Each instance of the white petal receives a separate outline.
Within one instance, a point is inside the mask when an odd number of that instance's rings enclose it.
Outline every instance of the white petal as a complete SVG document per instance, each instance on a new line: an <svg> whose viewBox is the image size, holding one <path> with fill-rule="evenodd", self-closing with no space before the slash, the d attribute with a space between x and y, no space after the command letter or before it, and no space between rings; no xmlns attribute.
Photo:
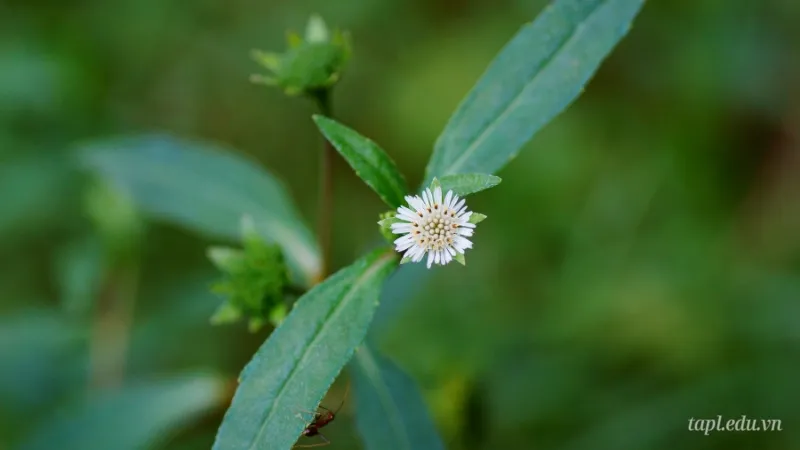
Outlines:
<svg viewBox="0 0 800 450"><path fill-rule="evenodd" d="M448 206L449 209L453 209L454 211L454 206L456 205L459 200L459 196L457 195L453 195L453 199L452 197L450 204Z"/></svg>
<svg viewBox="0 0 800 450"><path fill-rule="evenodd" d="M395 223L397 224L392 224L391 229L391 230L394 234L398 234L409 233L411 232L413 228L411 224L409 223Z"/></svg>
<svg viewBox="0 0 800 450"><path fill-rule="evenodd" d="M417 216L415 211L410 210L410 209L403 206L403 207L398 208L397 212L396 217L403 218L411 218L411 220L415 219Z"/></svg>
<svg viewBox="0 0 800 450"><path fill-rule="evenodd" d="M430 252L428 253L427 264L427 268L431 268L432 262L434 261L435 255L434 257L434 252Z"/></svg>
<svg viewBox="0 0 800 450"><path fill-rule="evenodd" d="M454 250L452 247L453 246L449 246L447 247L446 248L448 252L449 252L451 256L455 256L456 254L455 248Z"/></svg>
<svg viewBox="0 0 800 450"><path fill-rule="evenodd" d="M442 203L442 192L441 187L437 186L434 190L434 196L435 204L437 205L441 205Z"/></svg>
<svg viewBox="0 0 800 450"><path fill-rule="evenodd" d="M456 210L454 211L459 211L464 205L465 203L465 199L461 199L459 202L454 205L452 209ZM459 214L458 212L456 213Z"/></svg>
<svg viewBox="0 0 800 450"><path fill-rule="evenodd" d="M397 238L394 242L394 244L399 245L409 241L413 242L413 239L412 235L408 234Z"/></svg>
<svg viewBox="0 0 800 450"><path fill-rule="evenodd" d="M411 197L408 201L410 205L418 211L423 210L425 209L425 205L423 200L419 197L417 196L413 196L415 197Z"/></svg>
<svg viewBox="0 0 800 450"><path fill-rule="evenodd" d="M406 242L401 244L397 244L397 245L395 249L396 251L401 252L408 250L406 249L412 248L415 244L416 243L412 241L410 242Z"/></svg>
<svg viewBox="0 0 800 450"><path fill-rule="evenodd" d="M448 190L448 191L445 196L444 203L445 208L449 208L451 200L452 200L453 194L452 190Z"/></svg>
<svg viewBox="0 0 800 450"><path fill-rule="evenodd" d="M405 213L401 213L403 214L397 214L396 217L408 223L412 223L420 219L420 217L416 215L411 216Z"/></svg>
<svg viewBox="0 0 800 450"><path fill-rule="evenodd" d="M455 236L454 242L458 245L465 249L472 248L472 242L465 238L466 237L459 236Z"/></svg>
<svg viewBox="0 0 800 450"><path fill-rule="evenodd" d="M473 235L474 230L470 228L459 228L457 231L458 234L462 236L469 237Z"/></svg>

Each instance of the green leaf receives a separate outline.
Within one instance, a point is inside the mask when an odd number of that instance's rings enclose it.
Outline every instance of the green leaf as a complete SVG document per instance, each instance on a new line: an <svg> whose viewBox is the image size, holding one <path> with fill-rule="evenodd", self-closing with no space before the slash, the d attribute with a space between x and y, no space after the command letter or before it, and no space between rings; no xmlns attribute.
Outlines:
<svg viewBox="0 0 800 450"><path fill-rule="evenodd" d="M371 450L393 449L398 450L443 450L444 446L414 380L405 373L391 361L380 355L366 344L358 349L350 367L353 375L357 413L356 424L366 449Z"/></svg>
<svg viewBox="0 0 800 450"><path fill-rule="evenodd" d="M277 72L280 68L281 62L281 55L273 52L267 52L255 49L251 51L251 57L258 63L269 70L273 72Z"/></svg>
<svg viewBox="0 0 800 450"><path fill-rule="evenodd" d="M19 448L23 450L48 450L56 448L67 450L136 450L144 448L152 448L180 428L187 425L224 401L226 388L224 380L216 375L194 374L174 378L140 382L102 393L68 406L44 421Z"/></svg>
<svg viewBox="0 0 800 450"><path fill-rule="evenodd" d="M392 216L386 218L379 221L378 224L383 228L390 228L392 224L403 222L402 220L396 217L395 218L394 212L392 212Z"/></svg>
<svg viewBox="0 0 800 450"><path fill-rule="evenodd" d="M402 222L402 220L396 217L395 211L388 211L380 215L381 219L378 223L380 230L382 236L383 236L387 243L392 244L397 236L392 232L391 227L392 224Z"/></svg>
<svg viewBox="0 0 800 450"><path fill-rule="evenodd" d="M234 323L241 319L243 313L241 309L228 302L225 302L219 306L211 317L209 322L213 325L220 325Z"/></svg>
<svg viewBox="0 0 800 450"><path fill-rule="evenodd" d="M306 27L305 38L306 42L313 43L318 43L330 41L330 33L327 26L321 16L315 14L311 16Z"/></svg>
<svg viewBox="0 0 800 450"><path fill-rule="evenodd" d="M466 265L465 256L463 253L456 252L456 254L453 259L463 265Z"/></svg>
<svg viewBox="0 0 800 450"><path fill-rule="evenodd" d="M314 410L338 374L364 339L375 310L383 282L395 267L396 256L394 252L379 250L359 260L352 265L336 273L300 298L283 322L257 352L241 374L239 387L221 425L213 448L218 450L237 449L263 449L278 450L289 449L298 438L306 424L295 416L302 410Z"/></svg>
<svg viewBox="0 0 800 450"><path fill-rule="evenodd" d="M333 120L320 115L314 115L313 119L326 139L333 145L355 171L358 176L377 193L390 207L396 208L404 204L404 196L408 193L405 181L393 161L378 145L351 129Z"/></svg>
<svg viewBox="0 0 800 450"><path fill-rule="evenodd" d="M477 224L481 222L487 218L487 216L483 214L473 212L468 221L468 222L473 224Z"/></svg>
<svg viewBox="0 0 800 450"><path fill-rule="evenodd" d="M505 165L536 132L566 108L581 92L602 61L627 32L633 19L645 0L557 0L546 8L534 22L523 27L498 55L453 115L436 143L434 152L426 170L426 180L451 174L476 172L493 173Z"/></svg>
<svg viewBox="0 0 800 450"><path fill-rule="evenodd" d="M209 144L182 140L167 136L150 135L99 142L85 147L81 155L86 164L98 171L125 190L144 211L156 218L171 221L206 235L240 241L240 220L245 215L251 216L259 233L266 240L278 243L283 249L294 280L310 285L318 278L320 267L319 250L311 232L305 226L291 202L283 186L269 173L248 160Z"/></svg>
<svg viewBox="0 0 800 450"><path fill-rule="evenodd" d="M213 246L208 248L206 253L209 260L220 270L226 272L231 272L235 270L244 263L245 256L244 251L228 247L218 246Z"/></svg>
<svg viewBox="0 0 800 450"><path fill-rule="evenodd" d="M501 178L493 175L473 173L475 174L456 174L443 176L440 180L443 192L451 190L456 194L460 196L464 196L479 192L496 186L502 181Z"/></svg>
<svg viewBox="0 0 800 450"><path fill-rule="evenodd" d="M297 48L303 44L303 39L297 32L291 31L287 31L286 35L287 43L290 48Z"/></svg>
<svg viewBox="0 0 800 450"><path fill-rule="evenodd" d="M288 313L287 306L283 303L279 303L273 307L270 313L268 318L271 324L276 327L280 325L283 321Z"/></svg>
<svg viewBox="0 0 800 450"><path fill-rule="evenodd" d="M248 322L248 331L252 333L258 332L266 323L267 319L259 317L251 317Z"/></svg>
<svg viewBox="0 0 800 450"><path fill-rule="evenodd" d="M438 187L441 188L441 183L439 179L435 177L434 177L430 184L429 188L432 192L433 191Z"/></svg>

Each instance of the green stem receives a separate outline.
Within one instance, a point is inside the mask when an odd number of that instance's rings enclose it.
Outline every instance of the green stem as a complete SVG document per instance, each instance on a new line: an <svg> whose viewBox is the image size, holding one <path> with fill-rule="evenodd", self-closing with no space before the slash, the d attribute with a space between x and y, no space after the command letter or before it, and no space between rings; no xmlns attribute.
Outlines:
<svg viewBox="0 0 800 450"><path fill-rule="evenodd" d="M90 387L95 388L109 388L121 386L125 374L138 285L139 271L138 262L130 262L118 268L107 281L106 291L98 300L96 315L92 332L90 356L91 367L90 374Z"/></svg>
<svg viewBox="0 0 800 450"><path fill-rule="evenodd" d="M331 237L333 202L333 164L335 156L335 150L327 139L323 138L323 147L321 157L320 191L319 204L318 229L319 244L322 254L322 260L319 281L325 280L330 270L331 264ZM321 114L332 119L332 110L330 89L323 89L314 95L318 107Z"/></svg>

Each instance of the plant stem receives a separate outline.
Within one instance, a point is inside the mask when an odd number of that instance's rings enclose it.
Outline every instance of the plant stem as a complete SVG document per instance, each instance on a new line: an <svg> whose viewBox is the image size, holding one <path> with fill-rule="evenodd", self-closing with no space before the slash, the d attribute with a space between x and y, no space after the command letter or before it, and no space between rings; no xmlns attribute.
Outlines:
<svg viewBox="0 0 800 450"><path fill-rule="evenodd" d="M320 190L319 203L318 230L319 243L322 255L319 282L327 277L331 264L331 237L333 202L333 164L335 156L335 151L329 141L323 137L323 146L321 158ZM332 110L330 89L323 89L314 95L318 107L321 114L332 119Z"/></svg>
<svg viewBox="0 0 800 450"><path fill-rule="evenodd" d="M90 356L91 365L90 376L90 387L95 389L119 387L122 383L125 372L138 283L139 269L138 263L134 262L117 268L107 281L105 292L99 297L92 333Z"/></svg>

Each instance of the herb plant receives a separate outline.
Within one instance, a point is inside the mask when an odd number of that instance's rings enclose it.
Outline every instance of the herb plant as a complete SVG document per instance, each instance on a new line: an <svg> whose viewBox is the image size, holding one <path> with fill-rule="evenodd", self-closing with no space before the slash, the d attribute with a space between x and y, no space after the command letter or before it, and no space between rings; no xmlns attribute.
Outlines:
<svg viewBox="0 0 800 450"><path fill-rule="evenodd" d="M495 173L502 169L536 133L578 97L603 60L626 33L644 0L555 0L533 22L523 26L497 56L454 113L436 141L420 187L411 189L390 156L397 148L387 150L336 119L332 93L353 54L349 33L329 30L321 18L312 16L304 36L290 33L285 53L253 52L253 58L264 69L251 80L315 102L319 112L311 118L322 133L319 221L315 237L293 205L285 185L266 169L211 145L158 136L130 139L84 151L85 163L124 190L144 213L208 235L239 242L239 247L212 247L207 254L222 273L214 290L221 295L221 305L211 321L218 324L246 321L252 331L271 323L275 328L241 373L238 386L216 437L214 449L290 449L308 424L296 416L299 410L313 411L346 365L352 373L357 425L367 449L444 449L412 379L378 351L367 336L382 296L404 297L403 288L424 280L395 273L417 264L425 264L431 276L451 261L466 264L468 248L479 259L482 242L476 225L492 213L491 208L481 214L467 210L468 197L501 183ZM341 157L386 204L385 211L375 211L375 249L346 267L333 270L329 255L331 223L338 199L332 192L332 160ZM479 226L504 227L490 220ZM393 276L405 282L386 284Z"/></svg>

